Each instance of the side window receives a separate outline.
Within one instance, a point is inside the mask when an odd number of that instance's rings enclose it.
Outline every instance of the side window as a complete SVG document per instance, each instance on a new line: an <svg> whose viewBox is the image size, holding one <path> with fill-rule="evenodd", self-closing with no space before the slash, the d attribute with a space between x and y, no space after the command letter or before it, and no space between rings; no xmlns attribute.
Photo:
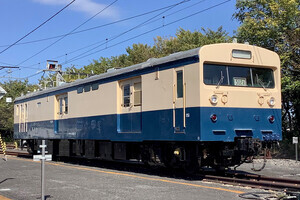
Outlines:
<svg viewBox="0 0 300 200"><path fill-rule="evenodd" d="M66 94L61 94L63 95L59 95L55 98L57 98L57 105L58 110L57 114L59 115L68 114L69 110L68 103L68 95Z"/></svg>
<svg viewBox="0 0 300 200"><path fill-rule="evenodd" d="M129 107L130 105L130 84L127 84L123 86L123 107Z"/></svg>
<svg viewBox="0 0 300 200"><path fill-rule="evenodd" d="M25 117L27 120L28 116L28 104L25 104Z"/></svg>
<svg viewBox="0 0 300 200"><path fill-rule="evenodd" d="M142 93L141 86L141 82L136 82L138 83L134 83L134 106L141 106L142 102Z"/></svg>
<svg viewBox="0 0 300 200"><path fill-rule="evenodd" d="M92 90L98 90L99 86L99 84L97 83L93 84L92 85Z"/></svg>
<svg viewBox="0 0 300 200"><path fill-rule="evenodd" d="M24 127L25 130L23 131L27 132L28 124L27 125L28 117L28 104L25 104L25 115L24 113L25 117L25 126L24 124L25 128Z"/></svg>
<svg viewBox="0 0 300 200"><path fill-rule="evenodd" d="M180 71L176 71L177 85L177 98L182 98L183 96L183 72L182 70Z"/></svg>
<svg viewBox="0 0 300 200"><path fill-rule="evenodd" d="M89 92L91 89L91 85L88 85L84 86L84 92Z"/></svg>
<svg viewBox="0 0 300 200"><path fill-rule="evenodd" d="M19 105L17 105L16 108L16 116L20 115L19 114Z"/></svg>
<svg viewBox="0 0 300 200"><path fill-rule="evenodd" d="M78 87L77 90L77 94L83 93L83 87Z"/></svg>
<svg viewBox="0 0 300 200"><path fill-rule="evenodd" d="M63 99L61 98L59 98L59 114L63 114Z"/></svg>
<svg viewBox="0 0 300 200"><path fill-rule="evenodd" d="M24 109L23 111L23 105L21 103L20 108L20 114L22 120L23 118Z"/></svg>
<svg viewBox="0 0 300 200"><path fill-rule="evenodd" d="M64 104L65 108L65 112L64 110L65 114L68 114L68 97L64 97L64 102L65 106Z"/></svg>

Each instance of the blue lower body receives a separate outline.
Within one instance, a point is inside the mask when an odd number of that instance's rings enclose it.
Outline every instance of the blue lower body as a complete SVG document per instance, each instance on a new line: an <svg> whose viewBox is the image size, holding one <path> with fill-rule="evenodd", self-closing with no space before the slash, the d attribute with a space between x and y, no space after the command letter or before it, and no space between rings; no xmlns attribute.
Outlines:
<svg viewBox="0 0 300 200"><path fill-rule="evenodd" d="M221 141L230 142L234 141L235 137L250 137L257 138L261 140L281 140L281 109L220 108L204 107L196 107L194 108L186 108L186 126L183 128L183 114L182 109L174 112L172 109L128 114L119 114L57 120L34 122L28 123L28 132L19 132L19 124L14 125L15 130L14 137L17 139L78 139L101 140L138 142L145 141ZM209 117L213 114L217 114L217 121L213 122ZM272 123L267 119L272 114L276 120ZM175 115L175 127L173 127L173 112Z"/></svg>

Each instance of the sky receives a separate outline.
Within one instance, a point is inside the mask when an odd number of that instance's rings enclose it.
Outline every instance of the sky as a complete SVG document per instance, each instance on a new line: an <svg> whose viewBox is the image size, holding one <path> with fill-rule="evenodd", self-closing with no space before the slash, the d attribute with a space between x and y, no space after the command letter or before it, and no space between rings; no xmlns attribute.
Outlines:
<svg viewBox="0 0 300 200"><path fill-rule="evenodd" d="M149 1L133 0L76 0L66 8L42 26L16 44L5 50L10 45L14 43L36 28L72 1L73 0L0 0L0 53L0 66L18 66L18 69L4 69L0 70L0 82L10 80L6 77L17 78L28 78L29 82L35 84L42 75L41 71L46 68L46 60L55 60L62 65L63 69L73 66L80 68L102 57L117 56L126 53L126 48L138 43L153 45L155 36L169 37L174 36L179 28L192 31L201 30L201 28L216 30L222 25L231 37L239 25L232 17L235 10L235 0L153 0Z"/></svg>

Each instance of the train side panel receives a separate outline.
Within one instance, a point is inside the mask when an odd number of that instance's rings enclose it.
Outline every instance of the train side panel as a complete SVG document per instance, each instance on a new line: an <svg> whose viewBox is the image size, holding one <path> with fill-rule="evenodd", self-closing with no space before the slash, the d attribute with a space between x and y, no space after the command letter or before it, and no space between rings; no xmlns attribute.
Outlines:
<svg viewBox="0 0 300 200"><path fill-rule="evenodd" d="M173 65L149 72L142 73L137 76L132 75L128 78L123 79L100 84L97 90L84 91L87 84L63 91L57 91L54 95L43 98L37 97L21 103L28 104L28 116L38 116L41 112L38 110L42 110L48 115L40 118L28 118L26 121L27 130L19 129L19 119L15 117L15 138L26 139L80 139L99 140L122 141L145 141L149 140L168 141L199 141L199 100L200 96L199 85L199 63L193 60L184 65L176 64L174 69ZM129 83L133 85L140 82L141 86L141 106L133 105L124 110L123 93L123 86ZM183 80L186 86L184 97L184 103L185 113L183 113L183 97L179 98L178 106L174 107L173 103L177 92L176 85L176 72L179 68L183 73ZM183 131L179 132L175 131L177 123ZM41 102L39 109L34 109L36 102ZM78 93L77 88L83 88L83 92ZM48 99L48 104L43 103L44 99ZM134 90L130 92L134 95ZM132 95L132 104L134 99Z"/></svg>

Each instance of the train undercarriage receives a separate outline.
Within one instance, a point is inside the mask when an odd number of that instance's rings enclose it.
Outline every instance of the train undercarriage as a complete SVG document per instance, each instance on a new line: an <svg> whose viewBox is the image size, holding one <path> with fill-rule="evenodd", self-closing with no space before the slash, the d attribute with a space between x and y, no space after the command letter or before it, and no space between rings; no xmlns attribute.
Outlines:
<svg viewBox="0 0 300 200"><path fill-rule="evenodd" d="M150 165L160 165L172 168L182 168L188 171L196 171L203 167L211 167L217 169L225 169L228 167L238 165L249 157L257 155L261 152L263 146L260 140L244 137L246 138L236 138L234 142L171 142L163 141L131 142L117 142L93 140L46 140L47 148L49 154L52 154L53 159L56 159L64 157L76 158L96 159L112 161L124 161L141 162ZM41 140L27 140L28 148L29 152L33 154L37 154L39 150L39 145L41 144Z"/></svg>

